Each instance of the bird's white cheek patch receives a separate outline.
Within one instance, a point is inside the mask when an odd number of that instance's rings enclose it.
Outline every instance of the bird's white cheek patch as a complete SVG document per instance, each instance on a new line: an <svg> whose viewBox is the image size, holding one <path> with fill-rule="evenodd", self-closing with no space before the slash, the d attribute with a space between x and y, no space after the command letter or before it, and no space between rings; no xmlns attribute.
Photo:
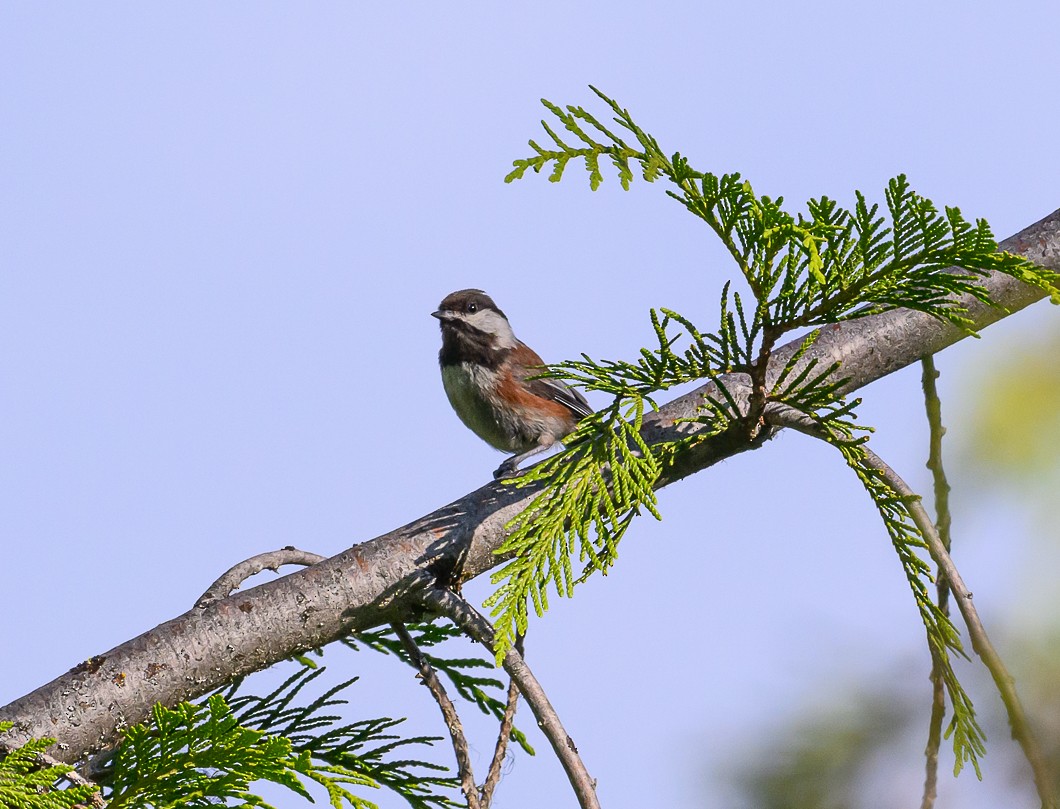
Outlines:
<svg viewBox="0 0 1060 809"><path fill-rule="evenodd" d="M503 349L515 348L517 341L509 323L504 317L491 310L482 310L475 313L463 316L467 323L478 331L492 336L496 347Z"/></svg>

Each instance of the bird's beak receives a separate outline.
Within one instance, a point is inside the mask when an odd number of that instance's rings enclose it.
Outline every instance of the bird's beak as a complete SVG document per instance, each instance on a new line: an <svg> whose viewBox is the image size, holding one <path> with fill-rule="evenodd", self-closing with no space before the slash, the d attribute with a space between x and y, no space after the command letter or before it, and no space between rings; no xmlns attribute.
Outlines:
<svg viewBox="0 0 1060 809"><path fill-rule="evenodd" d="M451 313L440 310L431 313L432 316L438 319L443 321L451 319Z"/></svg>

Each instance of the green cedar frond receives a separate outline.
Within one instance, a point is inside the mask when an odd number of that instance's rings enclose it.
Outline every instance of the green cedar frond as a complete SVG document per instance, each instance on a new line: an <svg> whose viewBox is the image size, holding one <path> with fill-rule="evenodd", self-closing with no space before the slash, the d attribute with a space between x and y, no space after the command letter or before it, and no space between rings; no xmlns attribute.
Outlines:
<svg viewBox="0 0 1060 809"><path fill-rule="evenodd" d="M404 737L394 732L405 720L382 717L341 724L339 716L325 712L329 709L347 704L347 700L335 697L355 682L356 678L341 682L304 704L295 704L295 700L326 671L325 667L303 666L276 689L263 697L234 694L234 688L225 692L237 720L242 725L289 739L296 754L308 754L321 776L313 778L325 786L328 778L348 779L339 782L357 784L364 782L388 788L402 797L415 809L454 805L444 791L457 789L457 779L433 775L448 768L415 758L393 758L392 753L414 746L433 745L440 738L422 736ZM428 646L450 636L428 625L421 637Z"/></svg>
<svg viewBox="0 0 1060 809"><path fill-rule="evenodd" d="M52 738L31 739L22 745L0 754L0 806L21 809L68 809L74 805L86 803L97 790L92 786L61 786L64 775L75 769L70 765L62 764L49 766L42 763L41 757L56 740ZM0 722L0 736L14 725L10 722Z"/></svg>
<svg viewBox="0 0 1060 809"><path fill-rule="evenodd" d="M794 328L830 323L900 307L916 309L969 329L964 304L955 296L966 295L989 304L988 294L980 279L994 270L1023 280L1057 296L1057 276L1018 255L1000 252L985 220L970 224L956 208L946 208L943 216L932 202L914 193L903 174L889 182L885 195L889 219L879 215L879 205L870 205L859 191L854 212L844 211L828 198L808 202L807 229L819 238L822 281L814 282L806 276L800 262L791 262L783 291L770 302L775 322Z"/></svg>
<svg viewBox="0 0 1060 809"><path fill-rule="evenodd" d="M373 809L377 806L349 789L388 787L406 800L413 809L436 809L459 805L443 792L456 790L456 780L430 774L447 768L415 759L394 760L390 754L411 745L429 745L439 739L426 737L403 738L390 732L405 720L380 718L339 725L339 716L323 713L328 708L346 703L335 696L355 681L340 682L303 706L294 702L326 669L304 666L266 697L234 695L238 684L208 698L203 704L182 703L171 710L156 705L150 721L129 729L110 766L108 805L112 807L168 807L229 805L270 807L261 797L250 791L251 782L265 780L282 785L311 802L306 782L316 783L326 791L333 808Z"/></svg>
<svg viewBox="0 0 1060 809"><path fill-rule="evenodd" d="M499 662L514 642L516 635L527 630L529 599L539 617L548 607L548 593L550 586L560 596L571 597L574 587L596 571L606 574L617 557L617 545L633 517L643 509L660 519L653 488L662 468L639 434L645 401L638 397L628 402L620 399L608 410L584 419L568 442L568 452L544 461L513 482L522 486L540 480L549 480L549 486L508 526L514 530L497 552L514 556L492 579L494 583L504 582L485 603L496 619L496 654ZM572 557L576 552L583 569L579 575L573 572Z"/></svg>
<svg viewBox="0 0 1060 809"><path fill-rule="evenodd" d="M876 505L908 581L924 626L933 659L937 660L953 711L948 737L952 735L956 774L969 762L981 778L978 757L985 754L985 737L976 717L973 704L954 672L950 658L951 653L967 659L956 628L948 617L931 598L927 585L931 578L930 566L918 555L927 546L914 522L905 501L868 460L864 447L867 436L857 434L866 430L853 423L853 411L860 400L846 402L836 392L837 383L827 382L835 367L810 377L817 365L811 361L799 374L806 379L799 384L798 378L781 390L774 390L772 401L785 404L813 418L825 439L839 450L848 466L853 470Z"/></svg>
<svg viewBox="0 0 1060 809"><path fill-rule="evenodd" d="M583 359L550 366L544 375L615 396L614 405L580 424L565 452L535 467L515 484L546 480L548 485L513 522L514 532L499 552L513 556L493 578L501 586L486 603L498 618L498 658L526 625L529 600L539 615L547 608L549 587L562 596L595 570L605 572L614 561L619 538L642 507L658 516L652 487L664 465L685 447L685 442L647 447L639 437L638 422L645 402L653 408L655 393L698 378L714 381L717 391L704 400L694 440L744 424L748 437L758 436L757 416L773 402L789 406L812 418L838 447L877 505L917 602L933 655L942 661L944 681L955 712L951 728L958 771L969 760L977 770L984 743L971 703L950 667L948 654L964 655L956 630L929 597L924 579L931 574L917 551L924 546L905 504L865 459L866 428L855 425L857 401L841 398L840 366L804 359L818 332L811 333L768 388L765 382L772 349L780 335L902 307L921 311L974 333L964 301L991 302L982 278L996 271L1042 289L1060 304L1060 276L1017 255L1001 252L985 220L967 221L956 207L942 208L914 192L904 174L891 180L884 192L884 209L858 192L849 211L827 196L807 201L805 215L785 212L782 198L759 197L739 173L714 174L697 170L681 152L668 153L612 99L592 88L612 114L622 138L581 107L544 105L580 143L572 148L543 121L557 148L549 151L530 141L534 155L516 161L507 182L552 166L552 180L558 180L570 159L584 159L594 191L602 181L599 157L607 154L627 190L637 166L645 180L667 179L667 194L708 225L727 250L753 297L753 308L724 284L717 332L703 334L690 320L667 308L650 313L658 347L642 350L635 362ZM732 372L746 373L752 382L751 412L744 412L720 375ZM675 323L689 342L681 351L667 329ZM577 550L585 567L579 578L572 571L571 556ZM618 416L631 406L638 416L631 422Z"/></svg>
<svg viewBox="0 0 1060 809"><path fill-rule="evenodd" d="M151 722L129 728L114 760L114 771L108 805L113 809L125 807L148 807L209 806L224 801L240 801L236 805L270 806L248 790L252 781L267 780L284 786L307 800L311 799L299 776L312 768L306 757L295 755L290 741L239 725L222 696L214 695L204 704L181 703L171 710L158 705L153 708ZM349 806L365 806L370 804L350 796ZM374 786L369 780L363 785Z"/></svg>
<svg viewBox="0 0 1060 809"><path fill-rule="evenodd" d="M819 330L815 330L805 337L797 350L788 361L775 381L772 394L777 395L782 389L790 390L799 386L812 369L813 365L809 364L787 388L783 388L785 382L819 336Z"/></svg>
<svg viewBox="0 0 1060 809"><path fill-rule="evenodd" d="M528 168L539 174L551 162L553 170L548 179L553 182L560 182L569 160L581 158L589 174L591 190L596 190L604 179L599 167L599 160L602 155L607 155L617 170L622 187L628 189L633 175L629 164L630 160L636 160L645 166L644 178L649 180L648 161L643 152L631 148L615 136L581 108L569 107L565 109L542 98L542 104L584 145L578 146L568 145L549 125L547 121L542 121L542 126L554 142L556 149L546 149L531 141L530 145L536 154L530 157L514 161L514 169L504 178L507 183L523 177ZM606 144L598 141L584 129L578 121L585 123L611 143Z"/></svg>
<svg viewBox="0 0 1060 809"><path fill-rule="evenodd" d="M961 294L989 303L981 278L995 270L1045 290L1060 304L1060 277L1020 256L1000 251L986 221L967 222L957 208L947 207L941 214L933 202L913 192L904 174L892 179L885 190L886 217L858 191L853 212L843 209L826 197L807 202L808 217L784 212L781 198L758 197L738 173L718 175L696 170L680 152L668 157L656 140L636 124L628 112L598 90L592 89L614 114L616 124L634 135L639 148L630 145L579 106L562 107L543 100L546 107L582 144L570 147L544 122L558 149L546 151L531 141L534 156L515 161L515 169L505 180L510 182L523 176L527 167L539 171L553 163L552 181L558 181L570 159L583 158L594 190L602 181L598 157L607 154L617 169L624 189L632 177L631 161L640 165L646 180L665 176L676 189L666 192L709 226L728 250L764 312L762 321L777 333L859 317L898 307L913 308L970 330Z"/></svg>
<svg viewBox="0 0 1060 809"><path fill-rule="evenodd" d="M950 730L953 738L956 773L969 761L979 775L978 757L985 753L985 739L976 719L973 705L957 678L950 662L950 652L966 658L956 627L931 599L925 580L930 580L930 567L918 554L925 543L914 523L903 498L894 491L880 473L868 462L863 445L867 437L857 433L866 431L851 420L858 401L845 402L836 392L841 383L829 381L837 366L819 372L816 362L810 361L785 387L775 386L771 400L794 408L812 417L828 441L839 449L849 467L855 472L877 507L910 586L927 635L929 647L940 662L944 681L954 712Z"/></svg>
<svg viewBox="0 0 1060 809"><path fill-rule="evenodd" d="M958 775L965 763L971 763L978 777L982 777L978 759L985 754L985 735L979 725L972 702L953 670L950 658L951 653L967 659L959 638L959 633L948 617L931 598L926 582L931 580L929 566L918 555L918 550L926 547L923 539L914 525L904 501L867 460L861 442L845 440L840 431L832 430L833 440L850 468L854 470L873 500L883 520L913 593L927 636L933 659L937 660L943 681L954 713L946 736L952 736L955 761L953 774Z"/></svg>
<svg viewBox="0 0 1060 809"><path fill-rule="evenodd" d="M636 362L580 360L549 366L543 376L561 379L584 388L613 394L612 406L582 421L566 442L569 451L545 461L512 482L520 486L544 479L549 484L509 526L515 530L497 552L515 557L493 576L494 583L504 582L486 603L496 619L498 661L527 624L530 602L539 616L547 610L550 589L561 596L571 597L574 587L596 572L606 573L617 557L617 545L632 519L643 510L659 518L654 488L664 466L691 444L728 429L741 418L738 403L721 378L721 374L748 367L751 357L748 347L762 329L758 312L749 324L739 295L732 296L736 312L730 312L727 287L721 302L724 327L718 334L702 333L690 320L671 310L650 311L657 348L642 349ZM639 433L645 406L656 407L649 394L704 377L715 381L719 395L705 399L701 415L693 419L701 428L691 437L650 448ZM582 572L575 573L572 558L576 551ZM674 323L684 328L684 333L670 334ZM685 349L675 348L680 339L688 340Z"/></svg>
<svg viewBox="0 0 1060 809"><path fill-rule="evenodd" d="M757 310L749 323L738 292L731 297L735 312L730 310L729 285L725 284L721 300L721 327L717 333L702 333L689 318L669 309L651 310L650 317L658 346L653 349L641 348L639 358L634 362L603 360L597 361L583 353L581 360L566 361L548 366L539 377L560 379L588 390L604 392L624 401L633 402L641 400L656 408L652 394L683 384L704 379L715 379L722 374L746 370L753 361L752 349L762 330L761 310ZM678 354L673 347L684 337L690 344ZM668 330L673 322L683 327L685 332L671 335Z"/></svg>

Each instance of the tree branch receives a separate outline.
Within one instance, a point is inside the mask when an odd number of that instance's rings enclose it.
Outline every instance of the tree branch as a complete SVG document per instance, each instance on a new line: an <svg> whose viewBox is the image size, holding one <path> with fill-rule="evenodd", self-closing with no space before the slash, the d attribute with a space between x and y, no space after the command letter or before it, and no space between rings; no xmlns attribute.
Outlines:
<svg viewBox="0 0 1060 809"><path fill-rule="evenodd" d="M536 486L517 489L493 481L482 488L430 514L378 538L357 545L323 562L188 612L87 661L0 710L0 719L16 723L0 744L18 744L31 737L59 737L54 756L65 761L77 761L115 740L125 726L144 720L155 703L167 705L198 697L231 680L337 639L349 633L403 618L426 572L445 585L470 580L505 560L494 553L506 537L505 525L541 490ZM900 310L826 327L800 362L842 363L843 393L851 392L967 336L954 326L918 312ZM717 391L711 383L673 401L645 418L644 436L650 442L676 439L697 427L677 420L694 416L704 397ZM1000 245L1060 272L1060 209ZM725 435L702 441L678 459L658 485L666 485L750 448L739 436ZM1010 313L1043 298L1042 291L1005 276L992 275L982 280L992 299ZM1003 311L967 299L970 320L980 329L1005 316ZM802 341L798 340L775 349L768 376L774 379ZM725 386L734 391L747 381L736 374Z"/></svg>
<svg viewBox="0 0 1060 809"><path fill-rule="evenodd" d="M942 458L942 439L946 431L941 418L941 403L938 395L936 383L939 373L931 356L925 356L922 361L922 385L930 431L928 469L932 472L934 488L935 511L936 517L934 523L944 549L949 552L951 548L949 498L950 487L946 478ZM933 809L937 795L937 779L939 754L942 738L942 725L946 708L946 699L941 662L932 646L932 665L930 679L932 686L932 700L929 721L929 736L925 751L925 781L921 809ZM936 576L937 605L942 614L949 616L949 589L946 576L940 570Z"/></svg>
<svg viewBox="0 0 1060 809"><path fill-rule="evenodd" d="M492 801L493 793L501 777L501 769L505 759L516 712L519 692L517 682L512 678L510 682L505 709L498 732L498 737L493 756L487 775L480 792L483 809L488 809ZM514 648L520 655L524 655L523 642L523 635L519 634L516 639Z"/></svg>
<svg viewBox="0 0 1060 809"><path fill-rule="evenodd" d="M515 682L562 765L583 809L599 809L594 780L589 775L573 741L566 731L545 692L518 650L512 648L506 653L502 665ZM494 630L490 623L465 600L448 589L433 587L421 594L423 604L450 619L475 640L490 650L494 649Z"/></svg>
<svg viewBox="0 0 1060 809"><path fill-rule="evenodd" d="M479 793L475 782L467 740L457 711L432 666L421 653L419 648L403 624L399 622L393 622L391 626L407 653L414 667L418 669L423 684L427 687L438 704L450 734L455 755L462 789L468 804L468 809L480 809Z"/></svg>

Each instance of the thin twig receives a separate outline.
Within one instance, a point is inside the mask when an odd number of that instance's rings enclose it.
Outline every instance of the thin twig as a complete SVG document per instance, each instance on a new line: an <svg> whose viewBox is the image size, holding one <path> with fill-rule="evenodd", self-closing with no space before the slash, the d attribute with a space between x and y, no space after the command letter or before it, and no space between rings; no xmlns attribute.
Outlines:
<svg viewBox="0 0 1060 809"><path fill-rule="evenodd" d="M98 809L106 806L106 802L103 798L99 785L82 775L73 768L63 773L61 777L75 786L91 787L95 790L89 798L89 805ZM36 753L37 764L42 768L60 767L65 768L71 766L45 753ZM85 804L75 804L75 806L85 806Z"/></svg>
<svg viewBox="0 0 1060 809"><path fill-rule="evenodd" d="M924 539L928 550L941 575L945 576L967 627L973 648L991 674L1007 712L1012 736L1020 745L1031 767L1038 796L1044 809L1058 809L1047 762L1029 725L1012 677L991 642L972 600L972 596L941 540L934 524L919 498L900 476L875 453L863 446L866 460L903 500L914 523ZM770 409L770 419L773 424L791 428L818 438L824 437L823 429L812 418L789 407L775 404Z"/></svg>
<svg viewBox="0 0 1060 809"><path fill-rule="evenodd" d="M921 809L933 809L937 797L938 767L942 735L942 724L946 710L946 695L941 662L935 649L931 647L932 665L930 675L932 686L932 700L929 721L929 734L925 749L925 778Z"/></svg>
<svg viewBox="0 0 1060 809"><path fill-rule="evenodd" d="M458 714L435 670L426 659L403 624L395 622L390 625L408 654L423 683L427 687L438 704L450 734L457 763L462 790L467 801L469 809L482 809L474 777L467 740Z"/></svg>
<svg viewBox="0 0 1060 809"><path fill-rule="evenodd" d="M951 547L951 515L949 505L949 495L951 488L947 480L943 466L942 451L942 438L947 432L942 423L940 400L935 382L939 376L932 356L927 356L922 360L923 366L922 386L925 394L925 403L930 429L929 457L926 466L932 472L935 503L937 512L935 521L940 539L948 552ZM948 587L945 591L939 588L940 607L944 606L943 599L948 600Z"/></svg>
<svg viewBox="0 0 1060 809"><path fill-rule="evenodd" d="M538 724L553 748L565 771L582 809L599 809L600 805L596 796L595 782L588 773L571 738L567 733L543 689L519 652L513 648L506 653L502 665L516 683L535 716ZM494 646L494 631L492 625L465 600L449 590L433 586L422 593L421 598L424 604L453 621L475 640L492 650Z"/></svg>
<svg viewBox="0 0 1060 809"><path fill-rule="evenodd" d="M922 385L930 432L927 468L932 472L936 518L935 523L941 543L947 552L951 549L949 497L950 487L945 475L942 456L942 439L946 431L942 423L941 403L935 383L939 375L932 356L928 355L922 359ZM937 795L939 753L942 739L942 725L946 710L946 695L941 662L933 646L930 679L933 687L928 739L925 750L925 780L921 809L933 809ZM945 574L940 570L936 577L937 604L943 615L949 616L949 586Z"/></svg>
<svg viewBox="0 0 1060 809"><path fill-rule="evenodd" d="M512 678L509 685L506 707L501 722L493 757L484 783L480 791L482 809L488 809L491 802L493 793L501 777L501 769L505 759L516 712L519 691L517 682ZM524 652L523 647L523 634L517 634L514 647L521 656Z"/></svg>
<svg viewBox="0 0 1060 809"><path fill-rule="evenodd" d="M290 545L279 550L262 553L236 564L215 581L196 602L194 606L202 608L213 602L226 598L248 578L267 569L277 573L279 567L286 565L294 565L311 566L328 558L311 552L297 549Z"/></svg>

